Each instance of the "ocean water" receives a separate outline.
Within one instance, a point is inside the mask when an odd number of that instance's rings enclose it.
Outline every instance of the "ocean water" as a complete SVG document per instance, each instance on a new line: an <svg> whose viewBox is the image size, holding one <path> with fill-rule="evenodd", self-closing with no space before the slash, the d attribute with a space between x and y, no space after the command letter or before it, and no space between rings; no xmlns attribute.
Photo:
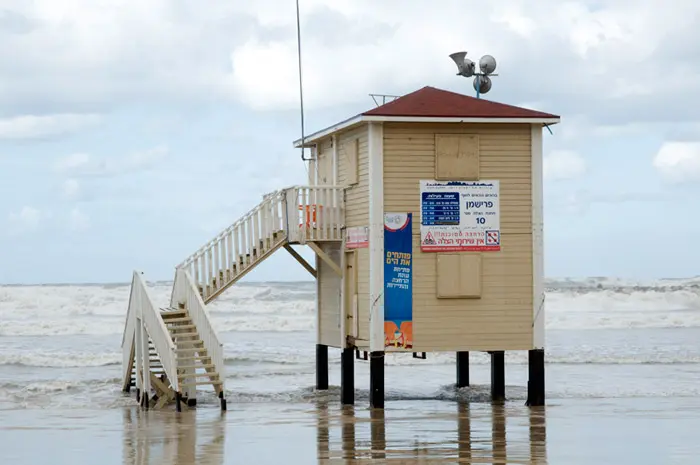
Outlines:
<svg viewBox="0 0 700 465"><path fill-rule="evenodd" d="M596 457L617 457L613 437L625 437L630 449L644 434L628 435L612 422L617 418L636 431L641 423L668 434L659 439L658 448L671 449L662 462L650 460L650 453L640 454L633 463L695 463L684 459L700 454L700 445L677 442L700 424L700 278L636 282L607 278L547 280L546 284L547 440L532 439L533 413L524 407L527 377L526 352L506 353L507 403L499 412L489 404L489 368L486 354L471 353L471 388L454 390L454 354L428 354L427 360L413 359L410 354L386 356L386 418L382 418L384 457L392 457L394 448L407 457L418 457L423 451L463 458L458 423L469 412L471 434L481 437L496 462L498 418L508 418L509 439L522 435L521 452L510 452L508 456L533 459L533 446L543 441L549 451L549 463L596 463L580 460L596 452L577 443L598 429L589 419L597 414L613 420L599 424L608 426L609 454ZM0 459L5 454L16 463L37 463L28 459L30 451L17 446L50 424L55 434L67 424L93 426L120 444L126 431L144 431L143 415L150 415L150 428L186 428L175 421L172 412L137 412L134 398L120 393L121 338L130 290L128 284L0 286ZM374 421L368 408L368 362L356 361L356 406L351 416L339 408L340 351L329 350L331 390L319 394L313 390L315 345L314 308L315 284L305 283L243 283L235 286L208 307L226 348L228 419L218 421L217 401L211 392L201 393L196 416L182 422L223 424L200 436L214 438L216 428L237 428L236 437L249 439L227 449L226 456L243 460L252 445L263 445L275 438L284 438L276 450L280 455L295 433L309 427L309 447L298 447L300 456L331 459L344 456L347 424L353 425L353 458L374 457ZM158 305L167 305L171 283L152 283L152 296ZM116 451L123 463L139 463L134 454L119 446ZM479 443L471 439L469 453L479 455ZM419 419L422 434L405 427ZM321 417L327 422L325 437L318 426ZM267 453L272 464L280 457L272 450ZM551 428L559 422L567 432ZM582 453L570 457L572 449Z"/></svg>

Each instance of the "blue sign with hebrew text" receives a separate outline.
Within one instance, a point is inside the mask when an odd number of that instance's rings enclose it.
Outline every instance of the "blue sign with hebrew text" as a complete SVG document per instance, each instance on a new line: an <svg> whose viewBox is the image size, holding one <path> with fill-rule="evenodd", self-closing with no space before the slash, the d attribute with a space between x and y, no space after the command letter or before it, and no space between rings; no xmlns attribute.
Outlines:
<svg viewBox="0 0 700 465"><path fill-rule="evenodd" d="M385 253L384 276L384 311L385 347L412 348L412 272L412 213L385 213L384 224L384 249Z"/></svg>

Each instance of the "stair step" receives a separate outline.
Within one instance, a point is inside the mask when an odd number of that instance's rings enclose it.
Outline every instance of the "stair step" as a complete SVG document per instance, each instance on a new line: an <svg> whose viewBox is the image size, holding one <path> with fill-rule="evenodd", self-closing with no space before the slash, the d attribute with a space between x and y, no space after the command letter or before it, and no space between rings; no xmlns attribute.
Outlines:
<svg viewBox="0 0 700 465"><path fill-rule="evenodd" d="M188 337L193 337L198 336L200 335L196 332L191 332L189 333L178 333L172 334L172 336L175 340L175 338ZM183 342L197 342L195 341L180 341Z"/></svg>
<svg viewBox="0 0 700 465"><path fill-rule="evenodd" d="M169 310L161 311L161 317L164 319L171 319L177 317L181 317L188 316L187 311L183 309L178 309L180 310Z"/></svg>
<svg viewBox="0 0 700 465"><path fill-rule="evenodd" d="M198 347L203 348L203 341L199 340L178 340L176 343L176 347L179 348L187 348Z"/></svg>
<svg viewBox="0 0 700 465"><path fill-rule="evenodd" d="M210 368L214 368L214 364L197 364L193 365L177 366L178 370L193 369L201 368L205 369Z"/></svg>
<svg viewBox="0 0 700 465"><path fill-rule="evenodd" d="M192 319L189 317L181 317L183 318L177 317L179 318L169 318L163 321L167 324L177 323L184 322L192 322Z"/></svg>
<svg viewBox="0 0 700 465"><path fill-rule="evenodd" d="M192 324L190 325L180 325L168 327L168 329L170 332L174 332L178 330L191 329L195 329L196 327L196 325Z"/></svg>
<svg viewBox="0 0 700 465"><path fill-rule="evenodd" d="M204 362L204 360L206 360L211 361L211 357L205 354L198 354L197 356L189 357L182 357L178 356L177 359L179 362L192 360L197 361Z"/></svg>
<svg viewBox="0 0 700 465"><path fill-rule="evenodd" d="M215 372L211 372L213 373L200 373L182 374L178 374L178 378L179 380L196 378L208 377L206 378L219 378L219 374Z"/></svg>
<svg viewBox="0 0 700 465"><path fill-rule="evenodd" d="M203 385L211 385L211 384L219 386L223 385L223 381L218 381L214 380L216 381L199 381L193 382L179 383L180 388L181 387L191 387Z"/></svg>
<svg viewBox="0 0 700 465"><path fill-rule="evenodd" d="M206 349L204 348L198 347L200 348L185 348L179 349L181 348L176 349L176 352L196 352L200 353L200 356L202 353L206 353Z"/></svg>

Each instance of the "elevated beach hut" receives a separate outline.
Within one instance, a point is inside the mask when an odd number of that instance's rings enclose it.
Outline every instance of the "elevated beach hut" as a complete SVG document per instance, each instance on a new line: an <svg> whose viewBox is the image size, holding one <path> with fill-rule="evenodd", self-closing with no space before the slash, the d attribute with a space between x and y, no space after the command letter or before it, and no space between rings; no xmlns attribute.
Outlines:
<svg viewBox="0 0 700 465"><path fill-rule="evenodd" d="M372 406L383 406L385 352L457 352L457 386L469 385L469 351L484 351L491 354L492 398L501 400L505 396L504 351L529 350L529 404L544 403L544 323L542 183L542 127L560 122L559 116L461 95L431 87L426 87L308 136L302 142L312 153L309 184L341 186L345 191L343 243L323 245L326 253L341 264L341 277L322 261L318 260L318 387L324 387L326 346L342 348L342 403L353 403L353 352L369 352Z"/></svg>
<svg viewBox="0 0 700 465"><path fill-rule="evenodd" d="M505 397L504 352L511 350L529 351L528 405L544 404L544 321L542 187L542 128L559 122L559 116L470 97L430 87L425 87L294 142L296 147L309 147L311 155L308 185L286 187L264 196L259 204L178 264L169 305L162 309L154 305L142 275L135 271L122 343L124 391L136 386L137 399L145 408L162 406L174 400L178 409L196 404L197 386L211 385L226 409L224 347L205 307L277 250L285 248L317 281L316 389L328 389L328 346L342 349L341 402L354 404L354 358L370 359L370 405L381 408L384 404L384 360L386 352L405 352L424 359L430 351L457 353L456 386L469 386L469 352L482 351L491 354L492 396L496 401ZM291 245L307 245L315 252L315 264L307 263Z"/></svg>

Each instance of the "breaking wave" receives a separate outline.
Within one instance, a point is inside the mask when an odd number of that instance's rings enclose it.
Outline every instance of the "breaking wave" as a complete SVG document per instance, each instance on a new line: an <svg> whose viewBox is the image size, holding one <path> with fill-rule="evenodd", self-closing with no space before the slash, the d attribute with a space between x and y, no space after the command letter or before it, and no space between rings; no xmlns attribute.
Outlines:
<svg viewBox="0 0 700 465"><path fill-rule="evenodd" d="M700 278L680 280L660 280L649 283L626 281L610 278L588 278L584 279L554 279L546 281L546 328L551 329L661 328L700 327ZM0 336L121 335L128 303L129 285L64 285L0 286ZM210 305L209 309L218 332L276 332L309 331L314 330L315 288L313 282L244 284L235 286ZM170 295L171 283L157 283L151 287L152 296L158 305L167 306Z"/></svg>

